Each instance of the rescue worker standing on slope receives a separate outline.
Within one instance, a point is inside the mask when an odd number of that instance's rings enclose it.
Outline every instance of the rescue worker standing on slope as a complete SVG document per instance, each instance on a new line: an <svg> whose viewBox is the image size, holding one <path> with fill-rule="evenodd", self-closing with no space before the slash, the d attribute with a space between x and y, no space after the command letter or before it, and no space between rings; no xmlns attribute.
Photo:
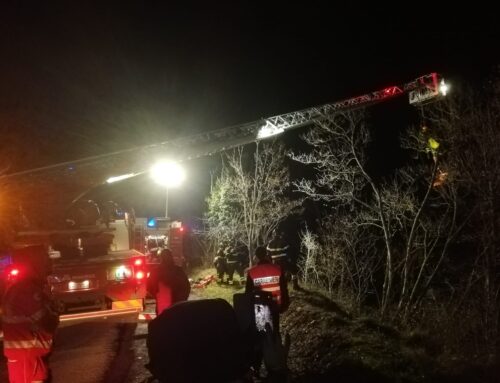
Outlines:
<svg viewBox="0 0 500 383"><path fill-rule="evenodd" d="M217 274L217 283L220 284L224 283L224 274L226 273L227 269L227 261L224 249L219 249L215 258L214 259L213 264L216 270Z"/></svg>
<svg viewBox="0 0 500 383"><path fill-rule="evenodd" d="M271 259L264 247L258 247L255 252L257 260L257 264L248 270L247 282L245 292L253 296L254 303L255 323L256 327L255 332L252 366L255 377L259 377L266 337L266 328L270 326L275 334L279 334L279 314L287 310L289 303L289 298L286 280L282 269L279 265L273 264Z"/></svg>
<svg viewBox="0 0 500 383"><path fill-rule="evenodd" d="M228 245L225 250L226 257L227 261L227 270L228 278L227 280L229 285L233 285L233 281L234 273L236 272L240 278L238 283L241 283L244 279L244 275L243 268L238 251L236 247L231 245Z"/></svg>
<svg viewBox="0 0 500 383"><path fill-rule="evenodd" d="M294 289L299 289L296 269L293 265L291 260L290 247L284 238L284 233L274 230L272 239L267 246L267 251L272 260L272 264L277 264L281 266L285 275L287 282L291 279L292 283Z"/></svg>
<svg viewBox="0 0 500 383"><path fill-rule="evenodd" d="M271 313L273 317L273 325L279 324L279 313L285 312L289 305L289 297L287 285L283 270L279 265L273 264L271 259L264 247L258 247L255 252L257 260L257 264L248 270L245 292L249 294L262 293L268 293L271 299ZM277 326L273 326L275 331L279 330Z"/></svg>
<svg viewBox="0 0 500 383"><path fill-rule="evenodd" d="M44 292L46 278L49 272L49 261L46 249L41 246L30 246L17 251L20 267L12 268L9 275L10 279L2 300L2 326L4 337L4 354L7 359L9 379L9 383L36 383L47 382L50 375L48 363L48 357L52 349L53 339L59 320L56 312L52 310L49 298Z"/></svg>

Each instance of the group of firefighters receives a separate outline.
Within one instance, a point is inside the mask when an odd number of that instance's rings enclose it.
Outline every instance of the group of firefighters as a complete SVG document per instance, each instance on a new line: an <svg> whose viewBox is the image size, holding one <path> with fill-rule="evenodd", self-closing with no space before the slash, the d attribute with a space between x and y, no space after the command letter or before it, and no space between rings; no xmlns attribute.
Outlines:
<svg viewBox="0 0 500 383"><path fill-rule="evenodd" d="M219 284L226 283L230 285L234 284L233 278L236 271L240 279L241 283L244 279L244 262L240 253L237 248L226 243L223 243L220 247L214 259L213 264L217 273L217 283Z"/></svg>
<svg viewBox="0 0 500 383"><path fill-rule="evenodd" d="M214 259L213 264L217 273L217 282L220 284L226 283L229 285L234 285L234 274L237 273L242 283L245 279L245 260L246 256L234 246L223 241ZM288 281L291 280L294 288L298 288L297 270L293 263L290 251L290 247L286 241L283 232L273 231L273 237L265 249L270 257L273 264L279 265L283 270Z"/></svg>
<svg viewBox="0 0 500 383"><path fill-rule="evenodd" d="M255 265L247 270L245 292L233 295L233 308L221 299L205 299L180 302L163 311L158 310L158 317L149 324L147 342L150 361L147 367L160 382L197 382L201 381L234 382L261 382L261 368L264 363L266 374L265 381L269 383L287 382L287 367L286 363L287 347L281 340L279 316L289 308L288 279L286 273L293 275L288 252L289 248L280 232L266 247L258 247L255 251ZM227 262L222 263L219 258L226 258L226 254L218 254L215 261L221 281L227 271ZM204 348L190 347L195 344L210 344L210 350L207 354ZM230 263L229 276L231 272L238 271L237 266ZM224 250L232 251L226 244ZM177 367L172 369L170 363Z"/></svg>
<svg viewBox="0 0 500 383"><path fill-rule="evenodd" d="M25 252L30 261L26 262L20 278L11 281L2 298L2 323L4 354L6 358L10 383L40 383L50 381L50 372L47 359L52 349L53 340L59 321L58 314L51 304L51 300L47 291L46 277L50 272L50 260L45 256L43 247L26 247ZM263 359L262 350L258 345L268 338L263 335L269 325L275 333L279 333L279 314L287 309L289 303L286 272L291 274L295 287L296 278L290 266L288 247L279 233L266 247L258 247L255 253L257 264L247 270L246 289L247 296L252 296L252 307L268 309L270 314L269 322L256 332L251 343L255 345L251 358L254 371L258 372ZM175 303L187 301L190 291L190 283L183 269L174 264L171 253L168 249L162 249L161 254L161 263L159 268L151 273L148 283L148 290L156 299L158 317ZM228 273L230 282L235 271L243 278L242 262L229 257L224 264L224 273Z"/></svg>

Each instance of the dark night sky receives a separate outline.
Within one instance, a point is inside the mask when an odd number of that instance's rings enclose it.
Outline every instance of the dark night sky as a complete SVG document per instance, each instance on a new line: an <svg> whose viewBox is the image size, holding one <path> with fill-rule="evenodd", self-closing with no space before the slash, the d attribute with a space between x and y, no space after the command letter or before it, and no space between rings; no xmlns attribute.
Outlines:
<svg viewBox="0 0 500 383"><path fill-rule="evenodd" d="M169 2L96 2L69 2L39 3L35 6L23 2L16 6L0 5L0 133L2 137L0 153L3 164L13 171L81 157L258 119L356 95L406 81L428 72L437 71L452 79L478 79L487 75L499 61L498 24L491 9L481 8L476 12L468 8L460 16L420 3L406 2L397 16L390 14L379 5L377 11L355 4L351 7L341 7L325 2L295 4L263 2L214 2L209 6L192 5L176 6ZM399 113L387 108L382 114Z"/></svg>

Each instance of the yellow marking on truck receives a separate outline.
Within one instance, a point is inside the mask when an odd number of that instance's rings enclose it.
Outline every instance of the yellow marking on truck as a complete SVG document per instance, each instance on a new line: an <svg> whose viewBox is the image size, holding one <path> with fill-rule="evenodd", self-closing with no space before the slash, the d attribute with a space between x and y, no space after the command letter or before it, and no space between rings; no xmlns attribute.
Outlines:
<svg viewBox="0 0 500 383"><path fill-rule="evenodd" d="M112 302L112 309L116 309L135 308L141 310L143 309L143 300L141 299L136 299L134 300L120 301L116 301Z"/></svg>
<svg viewBox="0 0 500 383"><path fill-rule="evenodd" d="M125 309L103 310L100 311L89 312L74 314L66 314L59 317L61 322L74 321L80 320L95 319L99 318L106 319L110 317L123 315L136 314L139 310L136 308L129 308Z"/></svg>

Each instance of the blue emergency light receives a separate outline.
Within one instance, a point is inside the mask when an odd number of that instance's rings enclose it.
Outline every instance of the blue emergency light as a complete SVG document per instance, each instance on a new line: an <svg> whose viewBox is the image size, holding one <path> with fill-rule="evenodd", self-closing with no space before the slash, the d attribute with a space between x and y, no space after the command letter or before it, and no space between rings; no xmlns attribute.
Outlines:
<svg viewBox="0 0 500 383"><path fill-rule="evenodd" d="M157 224L157 222L155 218L149 218L147 222L147 226L150 228L156 228Z"/></svg>

